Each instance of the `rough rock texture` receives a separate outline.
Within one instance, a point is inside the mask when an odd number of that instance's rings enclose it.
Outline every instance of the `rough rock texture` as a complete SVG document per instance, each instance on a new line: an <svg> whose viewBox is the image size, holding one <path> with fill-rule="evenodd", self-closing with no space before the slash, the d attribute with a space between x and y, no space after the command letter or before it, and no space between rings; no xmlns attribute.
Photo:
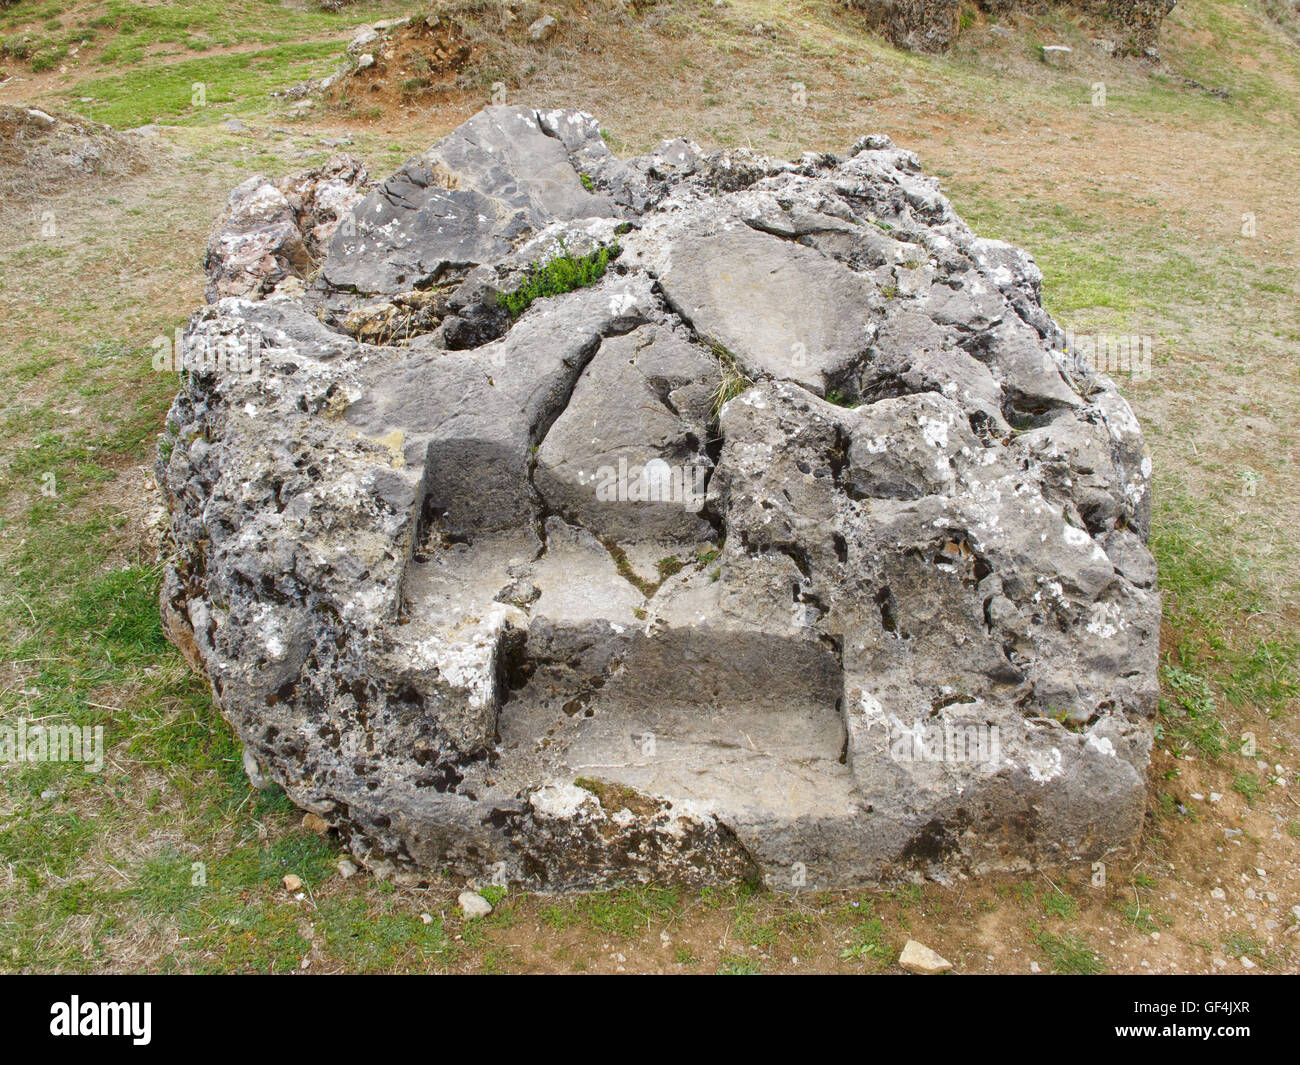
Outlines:
<svg viewBox="0 0 1300 1065"><path fill-rule="evenodd" d="M839 0L861 15L866 26L901 49L935 53L946 51L960 34L960 0ZM1159 31L1163 21L1175 5L1175 0L1015 0L976 0L976 7L994 19L1020 12L1038 13L1057 6L1077 9L1114 22L1120 32L1115 54L1155 58L1158 54Z"/></svg>
<svg viewBox="0 0 1300 1065"><path fill-rule="evenodd" d="M205 295L211 301L227 296L261 297L289 278L302 278L312 272L339 224L362 197L369 180L364 165L350 156L338 155L319 168L275 182L259 175L248 179L231 192L226 215L208 243L204 264L209 279Z"/></svg>
<svg viewBox="0 0 1300 1065"><path fill-rule="evenodd" d="M675 141L632 161L613 158L590 115L491 107L364 195L336 227L314 281L296 280L302 202L347 202L362 186L333 170L280 184L247 183L208 254L215 296L232 276L262 279L194 314L186 343L255 352L255 374L210 368L184 375L157 461L175 549L162 592L168 631L209 676L216 701L245 744L248 766L341 831L357 858L379 874L416 878L439 870L555 891L658 876L699 883L764 876L774 887L842 885L877 877L949 874L1097 857L1133 842L1141 824L1156 691L1158 598L1147 540L1150 466L1135 417L1112 383L1070 363L1039 297L1040 272L1022 251L972 234L910 154L880 136L862 138L844 158L809 154L792 164ZM603 248L617 251L597 283L537 300L513 318L500 296L537 282L537 265ZM278 189L293 210L243 211L244 198L272 201Z"/></svg>
<svg viewBox="0 0 1300 1065"><path fill-rule="evenodd" d="M958 35L960 6L959 0L842 0L846 5L860 12L867 27L901 49L934 53L946 51Z"/></svg>
<svg viewBox="0 0 1300 1065"><path fill-rule="evenodd" d="M1176 0L1092 0L1091 6L1098 8L1122 27L1125 33L1117 43L1117 54L1123 55L1157 57L1160 29L1164 21L1176 4Z"/></svg>

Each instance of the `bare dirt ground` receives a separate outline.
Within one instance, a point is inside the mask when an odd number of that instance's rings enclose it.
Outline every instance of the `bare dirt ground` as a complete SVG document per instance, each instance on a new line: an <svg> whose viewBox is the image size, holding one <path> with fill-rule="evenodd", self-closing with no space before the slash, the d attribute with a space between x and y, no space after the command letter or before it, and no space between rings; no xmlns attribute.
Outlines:
<svg viewBox="0 0 1300 1065"><path fill-rule="evenodd" d="M559 34L543 47L511 41L422 87L361 86L351 107L336 94L302 113L262 92L170 119L138 142L149 166L0 206L0 315L5 321L0 398L0 554L7 566L0 714L40 716L61 685L117 738L103 782L0 776L0 909L14 969L390 971L728 972L891 971L903 941L915 937L948 958L958 972L1300 972L1300 856L1295 669L1300 492L1294 459L1300 402L1300 208L1300 50L1256 12L1206 0L1181 3L1165 29L1162 64L1113 60L1087 42L1106 31L1053 16L1018 21L1005 38L977 21L947 59L907 57L864 35L833 3L660 3L608 25L606 4L566 5ZM380 173L452 129L495 94L498 102L586 108L603 120L616 152L634 153L681 134L708 146L745 145L777 155L845 148L864 132L884 132L919 155L975 229L1026 246L1044 267L1046 304L1067 328L1153 337L1152 377L1122 381L1152 448L1158 493L1156 539L1167 605L1161 656L1169 673L1146 827L1136 854L1038 873L796 896L638 888L575 900L508 893L485 922L462 921L451 882L413 891L335 873L338 844L314 839L291 809L248 793L204 691L169 649L77 644L58 620L115 572L150 572L158 501L148 482L152 446L174 387L148 369L148 343L178 326L203 299L202 246L229 189L253 172L289 173L344 147ZM95 110L83 82L92 47L54 68L0 83L0 104ZM376 3L317 36L346 45L352 23L408 11ZM1037 59L1036 45L1058 39L1075 47L1075 65L1056 71ZM216 870L211 893L184 889L193 862ZM1185 84L1214 76L1232 89L1227 101ZM54 473L63 494L42 499L43 474ZM191 60L157 49L157 70ZM288 892L279 879L301 871L306 889Z"/></svg>

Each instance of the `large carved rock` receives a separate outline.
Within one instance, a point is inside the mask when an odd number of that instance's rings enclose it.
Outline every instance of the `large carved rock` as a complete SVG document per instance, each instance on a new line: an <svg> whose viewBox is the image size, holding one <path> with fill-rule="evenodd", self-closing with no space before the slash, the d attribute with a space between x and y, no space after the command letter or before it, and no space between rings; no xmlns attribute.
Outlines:
<svg viewBox="0 0 1300 1065"><path fill-rule="evenodd" d="M187 331L187 356L234 345L243 362L190 359L157 462L175 548L162 591L169 628L202 666L253 767L334 826L375 872L417 878L442 870L554 890L657 877L703 882L762 876L775 886L832 886L892 875L937 875L1095 857L1133 842L1141 825L1154 705L1159 602L1147 546L1150 466L1134 416L1111 382L1069 362L1039 297L1040 274L1028 255L970 232L911 154L868 136L842 158L809 154L793 164L673 142L629 162L613 158L589 115L490 108L377 187L344 182L355 206L336 224L324 262L296 282L294 255L259 256L288 277L197 311ZM255 216L235 205L208 254L214 285L234 276L222 249L281 248L294 211ZM539 289L539 264L598 260L610 263L593 284L505 309L501 295Z"/></svg>

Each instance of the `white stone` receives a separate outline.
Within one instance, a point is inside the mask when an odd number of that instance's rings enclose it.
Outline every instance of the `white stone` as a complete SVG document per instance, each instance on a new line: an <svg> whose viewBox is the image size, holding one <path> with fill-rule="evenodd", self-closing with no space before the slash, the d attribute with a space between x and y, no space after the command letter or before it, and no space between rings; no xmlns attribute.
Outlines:
<svg viewBox="0 0 1300 1065"><path fill-rule="evenodd" d="M909 939L899 957L899 964L909 971L920 974L936 974L952 969L952 964L934 951L917 941Z"/></svg>
<svg viewBox="0 0 1300 1065"><path fill-rule="evenodd" d="M527 32L530 38L535 41L543 41L549 38L555 31L557 20L549 15L544 15L530 25Z"/></svg>
<svg viewBox="0 0 1300 1065"><path fill-rule="evenodd" d="M487 900L477 893L469 890L460 893L457 900L462 913L469 919L478 919L488 916L492 911L492 906Z"/></svg>
<svg viewBox="0 0 1300 1065"><path fill-rule="evenodd" d="M364 26L359 28L346 49L349 54L358 54L366 50L368 46L379 39L379 32L371 26Z"/></svg>

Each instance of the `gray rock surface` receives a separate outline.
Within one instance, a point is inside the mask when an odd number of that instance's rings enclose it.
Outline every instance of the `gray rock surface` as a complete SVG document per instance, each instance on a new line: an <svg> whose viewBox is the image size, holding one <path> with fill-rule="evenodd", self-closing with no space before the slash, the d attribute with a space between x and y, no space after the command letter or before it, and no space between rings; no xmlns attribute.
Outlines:
<svg viewBox="0 0 1300 1065"><path fill-rule="evenodd" d="M234 345L254 359L183 375L156 469L170 506L172 547L161 603L169 634L211 681L215 702L244 742L248 766L340 832L356 859L379 875L416 881L438 871L556 891L658 877L699 883L758 878L793 889L1094 859L1133 843L1141 824L1155 704L1159 604L1148 533L1150 467L1135 417L1112 383L1066 360L1028 255L970 232L910 153L868 136L842 157L809 154L792 163L672 141L635 160L615 159L588 114L490 107L379 186L357 164L240 188L208 251L211 303L193 315L185 341L198 351ZM541 267L604 249L610 263L594 284L505 308L502 297L538 284Z"/></svg>
<svg viewBox="0 0 1300 1065"><path fill-rule="evenodd" d="M586 191L562 141L551 135L527 112L495 107L491 121L469 121L418 160L412 160L368 195L353 214L356 224L335 233L322 274L331 288L371 295L388 295L426 286L468 265L495 262L509 254L518 240L554 221L613 215L615 206L607 196Z"/></svg>
<svg viewBox="0 0 1300 1065"><path fill-rule="evenodd" d="M558 23L554 16L544 15L528 26L528 37L535 41L543 41L549 39L554 33Z"/></svg>
<svg viewBox="0 0 1300 1065"><path fill-rule="evenodd" d="M842 5L859 14L867 28L883 36L900 49L924 52L946 52L970 23L963 17L962 4L955 0L838 0ZM1153 58L1158 58L1159 32L1163 22L1175 5L1176 0L1086 0L1080 6L1091 16L1109 21L1123 33L1119 45L1111 41L1108 53ZM1029 13L1042 9L1036 0L975 0L975 6L993 20L1024 12ZM994 24L988 32L1001 37L1010 36L1010 30ZM1045 52L1044 59L1054 65L1063 63L1061 54L1051 55Z"/></svg>
<svg viewBox="0 0 1300 1065"><path fill-rule="evenodd" d="M349 156L339 154L317 169L275 182L259 174L238 185L230 195L226 214L209 241L204 264L209 279L206 292L209 301L228 296L260 296L272 291L281 280L309 275L321 259L338 225L360 200L369 181L363 164Z"/></svg>

